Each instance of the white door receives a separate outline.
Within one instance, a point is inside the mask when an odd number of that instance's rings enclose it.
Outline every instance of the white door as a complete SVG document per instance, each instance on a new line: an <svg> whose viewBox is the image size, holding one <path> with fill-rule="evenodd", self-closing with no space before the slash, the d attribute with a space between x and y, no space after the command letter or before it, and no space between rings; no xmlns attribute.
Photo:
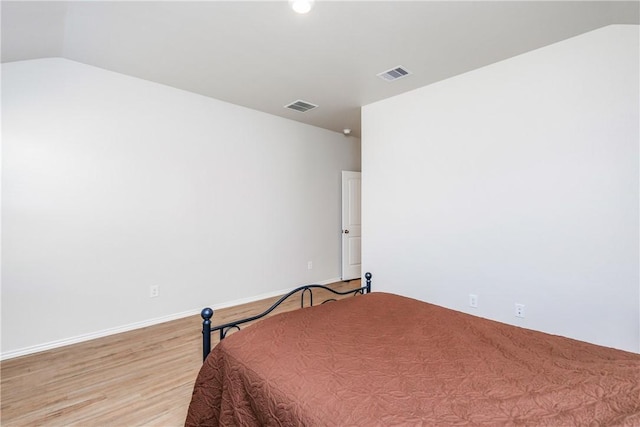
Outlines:
<svg viewBox="0 0 640 427"><path fill-rule="evenodd" d="M361 277L361 172L342 171L342 280L349 280Z"/></svg>

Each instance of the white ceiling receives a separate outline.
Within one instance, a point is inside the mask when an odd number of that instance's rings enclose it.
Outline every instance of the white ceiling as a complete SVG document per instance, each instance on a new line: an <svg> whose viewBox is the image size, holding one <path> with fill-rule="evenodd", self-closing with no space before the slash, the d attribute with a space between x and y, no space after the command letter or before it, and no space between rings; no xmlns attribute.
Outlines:
<svg viewBox="0 0 640 427"><path fill-rule="evenodd" d="M49 57L61 57L171 86L339 132L349 127L359 136L361 106L429 84L610 24L640 24L640 1L531 1L339 1L317 0L314 8L308 15L299 15L290 10L286 1L69 1L2 1L2 62ZM406 67L414 74L394 82L386 82L375 75L399 65ZM319 108L306 113L287 110L284 105L299 99L318 104Z"/></svg>

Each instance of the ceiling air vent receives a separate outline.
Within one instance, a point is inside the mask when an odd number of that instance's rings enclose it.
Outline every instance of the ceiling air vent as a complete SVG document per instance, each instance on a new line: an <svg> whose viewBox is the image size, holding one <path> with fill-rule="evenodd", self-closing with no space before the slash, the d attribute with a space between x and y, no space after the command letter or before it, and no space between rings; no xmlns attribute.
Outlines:
<svg viewBox="0 0 640 427"><path fill-rule="evenodd" d="M394 81L399 79L405 77L411 73L402 66L399 66L381 73L376 75L379 77L387 81Z"/></svg>
<svg viewBox="0 0 640 427"><path fill-rule="evenodd" d="M295 110L304 113L308 111L318 107L319 106L305 101L299 100L296 101L284 107L290 109Z"/></svg>

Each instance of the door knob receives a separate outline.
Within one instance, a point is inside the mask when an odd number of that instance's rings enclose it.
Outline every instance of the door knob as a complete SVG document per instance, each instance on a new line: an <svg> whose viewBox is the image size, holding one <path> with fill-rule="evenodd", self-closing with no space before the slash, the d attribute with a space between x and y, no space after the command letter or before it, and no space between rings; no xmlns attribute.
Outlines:
<svg viewBox="0 0 640 427"><path fill-rule="evenodd" d="M349 234L349 230L344 230L345 235L346 234Z"/></svg>

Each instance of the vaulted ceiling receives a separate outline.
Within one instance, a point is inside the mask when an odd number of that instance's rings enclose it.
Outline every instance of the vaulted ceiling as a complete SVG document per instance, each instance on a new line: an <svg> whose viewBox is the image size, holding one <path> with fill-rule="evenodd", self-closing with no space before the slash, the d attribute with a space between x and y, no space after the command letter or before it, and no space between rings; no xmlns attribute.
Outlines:
<svg viewBox="0 0 640 427"><path fill-rule="evenodd" d="M339 132L348 127L359 137L361 106L417 88L610 24L640 24L640 1L340 1L317 0L310 14L300 15L293 12L286 1L236 1L2 1L2 62L51 57L61 57L174 87ZM412 73L392 83L379 78L377 74L401 65ZM320 106L306 113L288 110L283 106L300 99Z"/></svg>

